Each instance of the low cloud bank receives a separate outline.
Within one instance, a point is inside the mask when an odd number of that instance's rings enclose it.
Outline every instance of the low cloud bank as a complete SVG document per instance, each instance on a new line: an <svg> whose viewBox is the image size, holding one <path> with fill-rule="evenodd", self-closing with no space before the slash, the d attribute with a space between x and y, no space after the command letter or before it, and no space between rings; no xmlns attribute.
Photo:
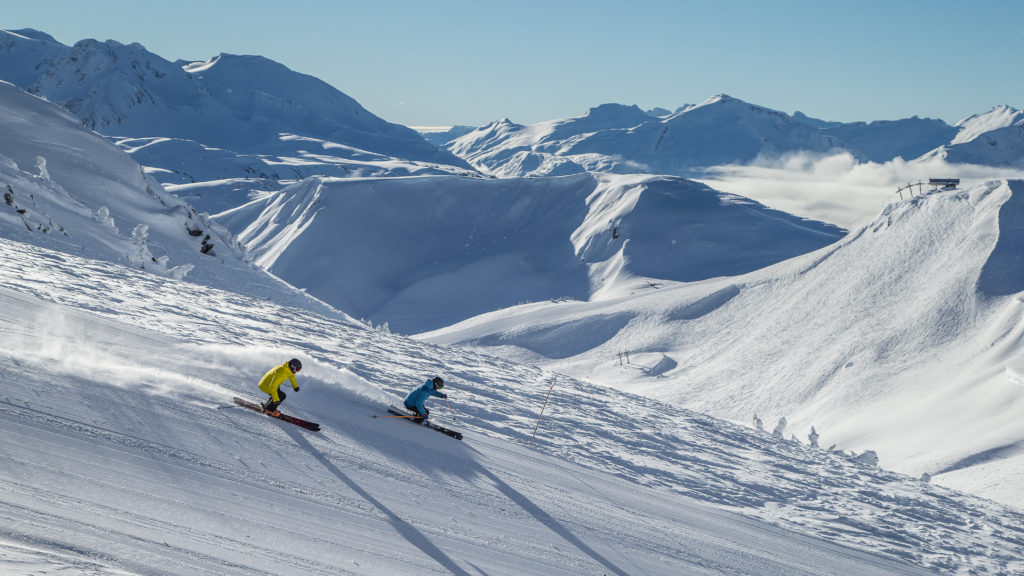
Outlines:
<svg viewBox="0 0 1024 576"><path fill-rule="evenodd" d="M963 189L988 180L1024 179L1024 170L964 164L950 164L938 159L906 161L899 158L885 163L860 163L847 152L829 155L792 154L775 160L760 160L748 166L728 165L709 169L707 177L698 179L719 190L751 198L771 207L806 218L828 222L849 229L862 225L876 216L889 203L900 200L899 189L909 184L924 183L923 187L913 186L914 195L930 189L927 183L930 178L959 178ZM909 198L909 191L903 191L903 198Z"/></svg>

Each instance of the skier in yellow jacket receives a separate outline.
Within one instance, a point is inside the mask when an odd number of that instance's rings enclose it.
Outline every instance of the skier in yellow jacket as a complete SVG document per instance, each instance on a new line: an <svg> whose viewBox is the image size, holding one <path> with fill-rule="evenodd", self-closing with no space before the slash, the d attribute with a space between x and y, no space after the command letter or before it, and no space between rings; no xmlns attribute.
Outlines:
<svg viewBox="0 0 1024 576"><path fill-rule="evenodd" d="M258 385L260 390L270 395L269 400L262 404L265 411L275 416L279 415L277 408L279 404L285 400L286 394L278 389L286 380L290 380L292 388L297 392L301 390L294 375L301 370L302 366L299 360L293 358L284 364L274 367L263 376Z"/></svg>

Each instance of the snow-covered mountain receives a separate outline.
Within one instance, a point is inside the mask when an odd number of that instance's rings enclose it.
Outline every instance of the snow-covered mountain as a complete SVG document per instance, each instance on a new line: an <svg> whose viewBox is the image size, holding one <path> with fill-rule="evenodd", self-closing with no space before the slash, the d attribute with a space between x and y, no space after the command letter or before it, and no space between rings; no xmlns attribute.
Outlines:
<svg viewBox="0 0 1024 576"><path fill-rule="evenodd" d="M873 466L873 453L828 451L803 442L807 428L769 433L704 416L663 402L464 349L437 346L374 330L254 267L228 234L162 189L137 163L65 112L8 84L0 84L0 310L0 365L9 382L0 414L0 573L129 574L493 574L747 574L765 576L968 574L1019 575L1024 569L1020 511ZM678 229L659 223L646 202L667 210L682 197L731 223L769 220L790 228L816 226L680 179L640 177L627 187L623 176L595 180L608 189L588 195L583 232L569 236L589 254L616 254L639 263L651 253L613 244L631 232L639 244L715 223L696 221ZM776 286L774 267L731 280L751 284L729 290L724 278L678 285L624 277L606 265L604 303L681 292L687 287L726 288L676 310L675 319L698 319L760 287L762 315L796 311L788 288L802 276L855 275L859 258L841 258L845 240L815 266L796 258ZM953 197L957 228L938 220L929 238L978 231L958 269L970 270L976 255L995 243L978 281L985 302L963 301L987 319L1010 301L1020 280L1007 265L1020 253L1010 234L991 235L995 206L1002 231L1021 221L1007 185ZM289 395L286 410L322 423L319 435L233 407L230 396L257 398L256 381L269 367L292 356L302 358L301 392ZM434 403L434 415L467 434L463 443L384 416L384 406L433 373L447 377L450 404ZM483 219L477 228L483 245L517 231L526 240L544 230L510 228L501 218L532 209L524 203ZM617 318L596 315L545 336L578 345L582 335L595 341ZM425 206L408 203L388 183L375 208L415 225ZM1005 320L988 333L989 353L1013 360L1014 309L1004 307ZM756 313L726 327L735 341L764 334ZM464 294L496 270L484 250L480 274L457 278ZM878 234L918 221L903 207L888 213ZM400 257L403 246L382 236L375 257ZM1012 452L1011 448L971 456L949 467L971 471L970 463ZM863 340L876 341L871 322L852 325ZM455 177L394 179L457 186ZM373 195L378 178L342 196ZM1005 390L992 404L1014 407L1013 392ZM807 339L832 333L809 321ZM277 196L251 208L269 216ZM652 337L659 338L658 314L647 314ZM914 349L908 344L874 348L882 353ZM539 179L546 186L592 178ZM331 180L307 181L309 195ZM295 216L307 228L324 218ZM952 440L971 451L973 437ZM259 229L268 238L279 232L266 224ZM432 230L415 229L427 244ZM928 198L907 205L929 207ZM997 436L1009 429L995 421ZM934 289L948 295L947 281ZM669 375L670 361L656 367Z"/></svg>
<svg viewBox="0 0 1024 576"><path fill-rule="evenodd" d="M831 225L800 219L737 196L721 193L699 183L677 177L597 175L583 174L564 178L498 179L447 177L308 179L219 216L218 221L238 233L257 264L322 300L357 317L406 333L437 329L476 315L530 301L585 300L638 283L647 288L666 282L691 282L719 276L742 274L819 248L842 238L843 231Z"/></svg>
<svg viewBox="0 0 1024 576"><path fill-rule="evenodd" d="M0 572L15 574L389 574L410 570L430 574L756 574L760 576L839 574L1018 573L1021 566L1020 512L872 466L869 452L855 459L633 395L462 349L439 347L370 329L249 265L219 242L213 256L188 231L196 217L187 205L165 194L128 156L51 104L3 83L0 179L12 199L0 208L0 366L9 381L0 409ZM301 391L288 396L286 410L322 423L317 435L231 406L231 395L257 399L256 382L269 367L292 356L302 358ZM433 408L466 436L463 443L383 415L385 407L432 373L445 376L450 402ZM145 241L120 232L148 225Z"/></svg>
<svg viewBox="0 0 1024 576"><path fill-rule="evenodd" d="M870 162L883 163L898 158L909 160L916 159L928 153L940 145L946 144L957 137L960 131L957 127L951 126L942 120L913 117L913 118L889 121L843 123L822 127L822 133L841 142L843 148Z"/></svg>
<svg viewBox="0 0 1024 576"><path fill-rule="evenodd" d="M469 575L726 574L769 576L965 574L975 572L1008 576L1022 571L1021 513L833 453L646 399L460 349L437 347L366 329L339 318L4 239L0 239L0 365L10 382L0 409L0 526L0 572L12 574L137 575L371 575L404 573ZM232 395L257 398L255 383L267 368L292 356L302 358L301 392L288 394L285 411L318 421L323 429L316 434L231 406ZM450 407L435 403L433 412L466 435L462 442L395 419L372 418L425 377L436 373L446 376Z"/></svg>
<svg viewBox="0 0 1024 576"><path fill-rule="evenodd" d="M752 273L573 303L537 303L497 312L422 336L430 342L483 348L489 352L745 423L756 414L772 422L783 416L800 431L815 426L824 442L849 449L876 449L885 465L912 475L929 474L937 481L1024 507L1019 481L1024 473L1024 295L1024 182L993 182L971 190L939 192L890 205L872 222L831 246Z"/></svg>
<svg viewBox="0 0 1024 576"><path fill-rule="evenodd" d="M708 167L770 160L796 153L820 155L843 150L865 161L883 162L898 157L910 160L951 141L959 130L939 120L913 118L899 121L843 124L817 121L802 115L792 116L721 94L667 116L654 117L636 107L610 104L591 109L585 116L522 126L503 119L449 142L446 147L481 170L499 176L533 176L591 171L663 174L694 176Z"/></svg>
<svg viewBox="0 0 1024 576"><path fill-rule="evenodd" d="M952 142L929 153L928 158L936 158L952 163L976 164L1024 169L1024 112L1008 106L999 106L986 113L969 117L958 123L959 132Z"/></svg>
<svg viewBox="0 0 1024 576"><path fill-rule="evenodd" d="M4 32L0 44L0 70L15 69L12 81L32 93L59 104L83 120L88 127L109 136L180 138L245 153L266 153L282 145L282 134L291 134L394 157L425 162L460 164L457 160L425 142L415 131L377 118L351 98L314 77L295 72L264 57L222 54L204 62L167 61L136 43L125 45L115 41L83 40L68 48L35 31ZM36 62L34 79L26 70L33 58Z"/></svg>
<svg viewBox="0 0 1024 576"><path fill-rule="evenodd" d="M83 40L69 47L38 31L0 31L0 77L66 108L92 129L117 140L164 184L202 184L193 199L240 190L278 189L280 180L294 180L313 175L350 175L470 172L465 162L429 143L411 129L379 119L348 96L316 78L295 72L264 57L222 54L205 62L168 61L136 44L125 45L115 41ZM212 203L224 203L222 198L211 198Z"/></svg>
<svg viewBox="0 0 1024 576"><path fill-rule="evenodd" d="M162 275L189 280L212 287L259 285L258 295L295 303L312 300L281 281L267 282L268 274L250 264L245 250L230 232L176 197L168 193L133 160L102 136L83 128L80 122L67 112L8 83L0 82L0 194L0 224L6 237L96 259L118 263Z"/></svg>
<svg viewBox="0 0 1024 576"><path fill-rule="evenodd" d="M471 132L477 128L472 126L457 125L443 129L435 129L431 130L425 129L417 129L427 141L431 142L440 147L455 139Z"/></svg>

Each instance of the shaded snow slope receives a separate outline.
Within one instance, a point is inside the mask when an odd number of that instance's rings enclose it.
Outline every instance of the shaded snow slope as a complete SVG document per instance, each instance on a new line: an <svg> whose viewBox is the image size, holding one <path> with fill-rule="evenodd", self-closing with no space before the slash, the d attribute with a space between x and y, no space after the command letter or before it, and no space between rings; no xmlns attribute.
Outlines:
<svg viewBox="0 0 1024 576"><path fill-rule="evenodd" d="M205 183L204 194L193 191L189 199L202 212L212 212L222 200L216 196L235 197L235 190L257 191L280 188L279 180L291 181L314 175L334 176L472 172L467 163L429 143L411 129L379 119L348 96L316 78L296 72L261 56L222 54L205 62L171 62L149 52L138 43L127 45L114 41L83 40L68 48L44 34L29 30L16 32L0 31L0 78L62 106L93 129L116 140L165 185ZM204 205L205 196L213 197L210 206Z"/></svg>
<svg viewBox="0 0 1024 576"><path fill-rule="evenodd" d="M281 278L349 314L408 333L441 327L476 315L528 301L559 299L584 300L617 292L623 285L648 284L644 277L670 281L689 281L747 272L835 242L843 232L837 228L774 211L748 199L718 192L705 185L675 177L583 175L573 177L502 180L448 177L367 179L310 179L255 200L241 208L217 215L217 220L234 231L249 248L255 262Z"/></svg>
<svg viewBox="0 0 1024 576"><path fill-rule="evenodd" d="M54 105L6 83L0 82L0 166L0 235L72 253L123 264L162 275L193 280L213 287L252 286L261 296L273 296L298 305L323 306L281 282L268 279L268 275L247 262L245 251L228 231L177 198L165 192L133 159L101 136L83 128L76 118Z"/></svg>
<svg viewBox="0 0 1024 576"><path fill-rule="evenodd" d="M487 347L490 351L741 422L750 422L755 413L770 423L782 417L802 433L815 425L824 444L855 450L876 449L886 467L917 475L928 473L939 481L1021 506L1024 502L1019 486L1024 473L1024 388L1019 375L1024 372L1020 336L1024 328L1021 208L1024 183L992 182L968 191L938 192L888 206L873 222L831 246L744 276L716 279L636 293L620 299L587 303L549 303L511 308L423 336L433 342Z"/></svg>
<svg viewBox="0 0 1024 576"><path fill-rule="evenodd" d="M413 160L460 164L448 154L437 149L408 127L388 123L367 111L353 99L316 78L293 71L280 64L260 56L222 54L203 63L171 62L149 52L140 44L125 45L115 41L82 40L69 48L44 35L0 31L3 41L0 53L0 78L4 78L7 69L23 70L13 76L25 82L25 63L35 60L36 76L30 83L19 83L21 87L66 107L91 128L108 135L181 138L247 153L264 152L266 147L279 144L279 133L293 133Z"/></svg>
<svg viewBox="0 0 1024 576"><path fill-rule="evenodd" d="M843 147L856 153L865 160L881 164L895 159L912 160L924 155L940 145L948 143L962 133L957 127L951 126L942 120L915 117L901 120L846 123L823 127L821 132L843 143Z"/></svg>
<svg viewBox="0 0 1024 576"><path fill-rule="evenodd" d="M415 570L427 574L752 574L776 576L835 574L1020 573L1024 540L1021 515L988 502L873 468L813 448L652 401L559 376L539 428L535 423L553 374L461 350L436 347L365 329L349 321L0 239L1 367L13 382L2 397L0 460L0 570L18 572L30 567L84 574L383 574ZM255 382L268 366L292 355L302 358L301 392L288 395L287 411L319 421L324 431L316 435L235 407L219 409L234 394L255 398ZM463 443L400 421L370 418L426 376L445 374L456 423L438 403L434 412L467 434Z"/></svg>

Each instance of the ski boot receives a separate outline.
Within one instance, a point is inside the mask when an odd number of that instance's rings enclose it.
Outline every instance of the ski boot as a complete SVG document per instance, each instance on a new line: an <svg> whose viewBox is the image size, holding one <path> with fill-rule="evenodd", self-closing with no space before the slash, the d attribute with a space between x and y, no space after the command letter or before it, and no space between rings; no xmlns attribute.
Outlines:
<svg viewBox="0 0 1024 576"><path fill-rule="evenodd" d="M280 402L276 402L269 400L261 405L265 413L271 416L276 417L280 417L280 412L276 409Z"/></svg>

